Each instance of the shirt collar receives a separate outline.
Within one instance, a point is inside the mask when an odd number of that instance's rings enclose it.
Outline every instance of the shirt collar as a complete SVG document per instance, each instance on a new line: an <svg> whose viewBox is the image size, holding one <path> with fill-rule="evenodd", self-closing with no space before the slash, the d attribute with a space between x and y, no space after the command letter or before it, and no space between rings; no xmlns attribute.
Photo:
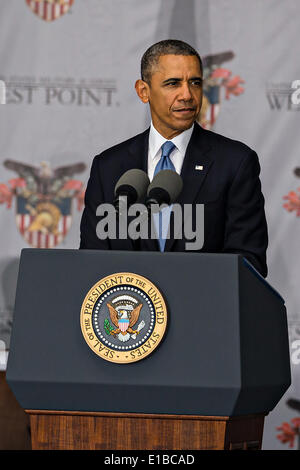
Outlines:
<svg viewBox="0 0 300 470"><path fill-rule="evenodd" d="M149 137L149 144L150 158L154 159L161 147L166 141L167 139L162 136L155 128L152 122L151 123ZM174 144L181 154L184 156L190 139L194 128L194 123L190 128L184 131L172 139L170 139Z"/></svg>

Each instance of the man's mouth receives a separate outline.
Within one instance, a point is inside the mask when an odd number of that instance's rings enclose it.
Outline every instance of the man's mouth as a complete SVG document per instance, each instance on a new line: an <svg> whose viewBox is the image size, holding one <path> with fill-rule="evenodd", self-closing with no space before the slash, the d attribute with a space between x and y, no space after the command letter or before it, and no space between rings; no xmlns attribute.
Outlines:
<svg viewBox="0 0 300 470"><path fill-rule="evenodd" d="M192 107L181 107L183 108L173 109L173 112L175 112L179 114L184 115L193 114L195 112L196 108Z"/></svg>

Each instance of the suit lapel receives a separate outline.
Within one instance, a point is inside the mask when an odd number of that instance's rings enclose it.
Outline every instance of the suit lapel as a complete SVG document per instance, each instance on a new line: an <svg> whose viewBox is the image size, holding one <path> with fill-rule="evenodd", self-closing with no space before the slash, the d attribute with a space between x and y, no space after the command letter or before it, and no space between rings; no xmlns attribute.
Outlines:
<svg viewBox="0 0 300 470"><path fill-rule="evenodd" d="M124 171L127 171L127 169L132 169L136 168L141 169L147 173L148 159L149 134L150 129L149 127L147 130L140 134L133 140L128 148L129 158L123 158L124 166Z"/></svg>
<svg viewBox="0 0 300 470"><path fill-rule="evenodd" d="M183 189L177 201L181 206L183 212L184 204L192 204L194 201L213 163L213 159L211 153L211 147L206 134L206 131L202 129L199 125L195 123L194 129L187 149L182 168L181 175L183 182ZM165 251L170 251L174 243L174 238L166 239Z"/></svg>
<svg viewBox="0 0 300 470"><path fill-rule="evenodd" d="M124 153L121 160L120 167L120 175L131 169L141 169L147 172L148 139L149 133L149 129L148 129L131 140L130 144L127 149L128 154ZM111 240L111 245L114 250L123 250L125 245L127 250L135 251L137 246L137 242L128 237L126 240L119 239ZM127 226L133 218L128 216ZM113 200L114 196L112 191L111 199Z"/></svg>

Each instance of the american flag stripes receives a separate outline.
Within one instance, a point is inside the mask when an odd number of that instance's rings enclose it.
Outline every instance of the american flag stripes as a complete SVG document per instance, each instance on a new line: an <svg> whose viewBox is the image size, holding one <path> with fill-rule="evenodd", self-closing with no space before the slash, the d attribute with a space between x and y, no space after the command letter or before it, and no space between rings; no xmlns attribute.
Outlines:
<svg viewBox="0 0 300 470"><path fill-rule="evenodd" d="M66 13L70 9L74 2L74 0L65 0L61 1L49 0L26 0L26 2L32 11L38 16L42 19L49 22L57 19Z"/></svg>
<svg viewBox="0 0 300 470"><path fill-rule="evenodd" d="M72 216L70 215L64 215L59 219L57 234L48 233L44 233L40 231L30 231L28 230L30 226L34 219L34 216L27 214L17 214L16 219L17 225L21 234L26 241L29 245L35 248L53 248L61 243L64 238L68 232L71 226Z"/></svg>

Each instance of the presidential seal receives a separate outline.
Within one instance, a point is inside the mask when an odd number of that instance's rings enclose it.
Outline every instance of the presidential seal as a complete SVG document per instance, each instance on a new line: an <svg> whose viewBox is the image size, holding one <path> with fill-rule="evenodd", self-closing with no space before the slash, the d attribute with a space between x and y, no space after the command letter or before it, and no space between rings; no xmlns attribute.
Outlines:
<svg viewBox="0 0 300 470"><path fill-rule="evenodd" d="M84 339L95 354L108 361L123 364L138 361L146 357L155 350L161 341L165 333L167 322L167 312L166 305L161 293L154 284L142 276L132 273L116 273L102 279L93 286L87 294L82 305L80 317L81 329Z"/></svg>

